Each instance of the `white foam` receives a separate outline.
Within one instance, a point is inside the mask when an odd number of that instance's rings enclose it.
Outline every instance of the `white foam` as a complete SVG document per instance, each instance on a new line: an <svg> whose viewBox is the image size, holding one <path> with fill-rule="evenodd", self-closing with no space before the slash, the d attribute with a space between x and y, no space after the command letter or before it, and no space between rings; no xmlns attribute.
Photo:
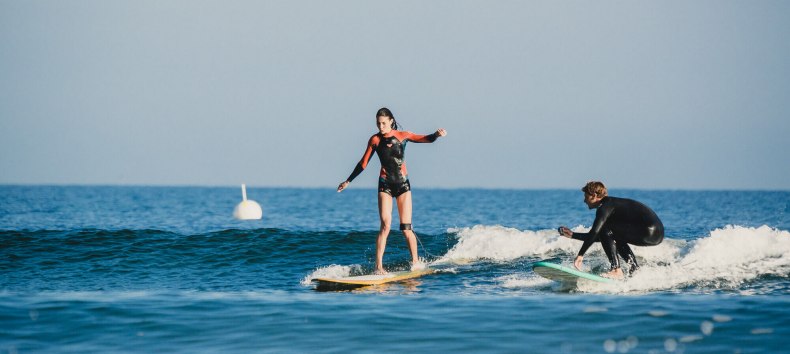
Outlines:
<svg viewBox="0 0 790 354"><path fill-rule="evenodd" d="M362 269L360 265L349 265L351 266L337 265L333 264L328 266L322 267L317 269L310 274L307 275L300 283L305 286L311 285L312 280L316 278L341 278L350 276L353 274L359 274Z"/></svg>
<svg viewBox="0 0 790 354"><path fill-rule="evenodd" d="M786 276L790 271L790 232L765 226L757 227L728 226L712 231L708 236L692 241L686 241L667 237L661 245L650 247L632 247L641 265L640 270L625 281L610 285L590 283L580 283L579 290L587 292L644 292L668 290L692 286L717 289L736 289L745 282L767 275ZM466 264L481 260L508 262L524 257L537 258L547 258L556 257L572 259L581 245L580 241L559 236L556 230L518 230L497 225L491 226L478 225L470 228L452 229L447 231L456 234L459 243L432 264ZM498 279L503 287L545 287L540 278L526 275ZM608 263L599 245L592 247L585 257L585 267ZM589 229L578 225L573 231L586 233Z"/></svg>
<svg viewBox="0 0 790 354"><path fill-rule="evenodd" d="M469 228L451 229L447 232L456 233L459 242L441 258L433 262L433 264L463 264L482 259L504 262L528 256L544 256L559 253L568 253L579 246L575 241L559 236L556 230L525 231L499 226L485 226L480 225Z"/></svg>
<svg viewBox="0 0 790 354"><path fill-rule="evenodd" d="M529 276L518 274L509 275L500 277L496 279L503 287L510 288L548 288L552 287L554 282L548 279L542 277L536 276Z"/></svg>
<svg viewBox="0 0 790 354"><path fill-rule="evenodd" d="M647 258L642 268L632 277L614 287L620 292L665 290L692 286L717 289L737 289L745 282L767 275L787 275L790 270L790 232L764 226L756 228L736 226L728 226L724 228L712 231L709 236L686 243L676 243L672 246L678 247L677 252L663 253L649 252L649 248L640 248L634 251L638 256L644 254Z"/></svg>

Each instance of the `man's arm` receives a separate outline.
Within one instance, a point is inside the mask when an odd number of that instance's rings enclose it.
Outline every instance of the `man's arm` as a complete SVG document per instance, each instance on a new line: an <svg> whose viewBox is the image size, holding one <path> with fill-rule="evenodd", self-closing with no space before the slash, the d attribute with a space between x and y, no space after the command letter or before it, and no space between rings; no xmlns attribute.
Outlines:
<svg viewBox="0 0 790 354"><path fill-rule="evenodd" d="M599 240L599 235L605 223L611 214L612 208L604 206L600 206L596 212L596 217L591 230L587 233L576 233L574 232L571 238L581 240L585 241L584 242L576 256L583 256L592 244Z"/></svg>

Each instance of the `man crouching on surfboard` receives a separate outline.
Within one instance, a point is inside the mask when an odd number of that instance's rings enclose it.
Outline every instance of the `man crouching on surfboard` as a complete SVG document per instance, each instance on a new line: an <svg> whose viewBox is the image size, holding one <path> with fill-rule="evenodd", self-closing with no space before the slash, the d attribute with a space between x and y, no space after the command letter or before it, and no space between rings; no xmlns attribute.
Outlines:
<svg viewBox="0 0 790 354"><path fill-rule="evenodd" d="M584 201L590 210L597 208L596 215L592 228L588 233L577 233L562 225L558 230L562 236L584 241L574 261L574 266L581 271L584 254L593 243L600 241L605 253L611 264L611 270L601 276L613 278L623 278L624 274L620 267L618 253L630 267L630 272L634 272L638 267L635 256L628 244L639 246L652 246L660 244L664 237L664 226L653 210L638 201L624 198L609 197L605 185L598 181L590 181L581 189L584 193Z"/></svg>

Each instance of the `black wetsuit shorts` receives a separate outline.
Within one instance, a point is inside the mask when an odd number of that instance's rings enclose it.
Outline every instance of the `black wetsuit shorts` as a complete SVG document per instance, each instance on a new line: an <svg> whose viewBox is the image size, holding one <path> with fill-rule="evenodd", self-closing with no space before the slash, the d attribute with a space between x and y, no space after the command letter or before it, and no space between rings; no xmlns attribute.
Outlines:
<svg viewBox="0 0 790 354"><path fill-rule="evenodd" d="M405 193L410 191L410 183L408 179L402 182L388 182L385 178L380 178L378 185L378 191L381 192L386 193L396 198Z"/></svg>

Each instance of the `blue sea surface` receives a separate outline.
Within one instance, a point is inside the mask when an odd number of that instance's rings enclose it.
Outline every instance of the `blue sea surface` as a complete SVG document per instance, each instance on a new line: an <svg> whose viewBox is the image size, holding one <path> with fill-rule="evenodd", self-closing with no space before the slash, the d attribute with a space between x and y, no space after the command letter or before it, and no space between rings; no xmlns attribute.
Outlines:
<svg viewBox="0 0 790 354"><path fill-rule="evenodd" d="M709 353L787 353L784 340L790 333L790 191L677 191L611 190L610 195L636 199L652 207L664 222L667 237L659 247L634 247L642 268L626 280L613 285L583 284L569 289L533 273L531 265L546 258L569 265L579 248L579 242L557 236L556 228L563 224L580 231L590 228L595 212L587 209L578 190L413 189L414 227L420 239L420 256L438 272L415 280L348 291L317 291L313 278L365 274L373 269L378 221L375 189L352 188L338 194L333 189L248 188L247 195L263 207L263 220L241 221L232 218L233 207L242 200L238 187L0 186L0 353L63 352L237 352L345 352ZM391 270L407 269L409 254L399 230L390 234L384 266ZM594 245L584 259L588 271L601 272L608 266L600 246Z"/></svg>

